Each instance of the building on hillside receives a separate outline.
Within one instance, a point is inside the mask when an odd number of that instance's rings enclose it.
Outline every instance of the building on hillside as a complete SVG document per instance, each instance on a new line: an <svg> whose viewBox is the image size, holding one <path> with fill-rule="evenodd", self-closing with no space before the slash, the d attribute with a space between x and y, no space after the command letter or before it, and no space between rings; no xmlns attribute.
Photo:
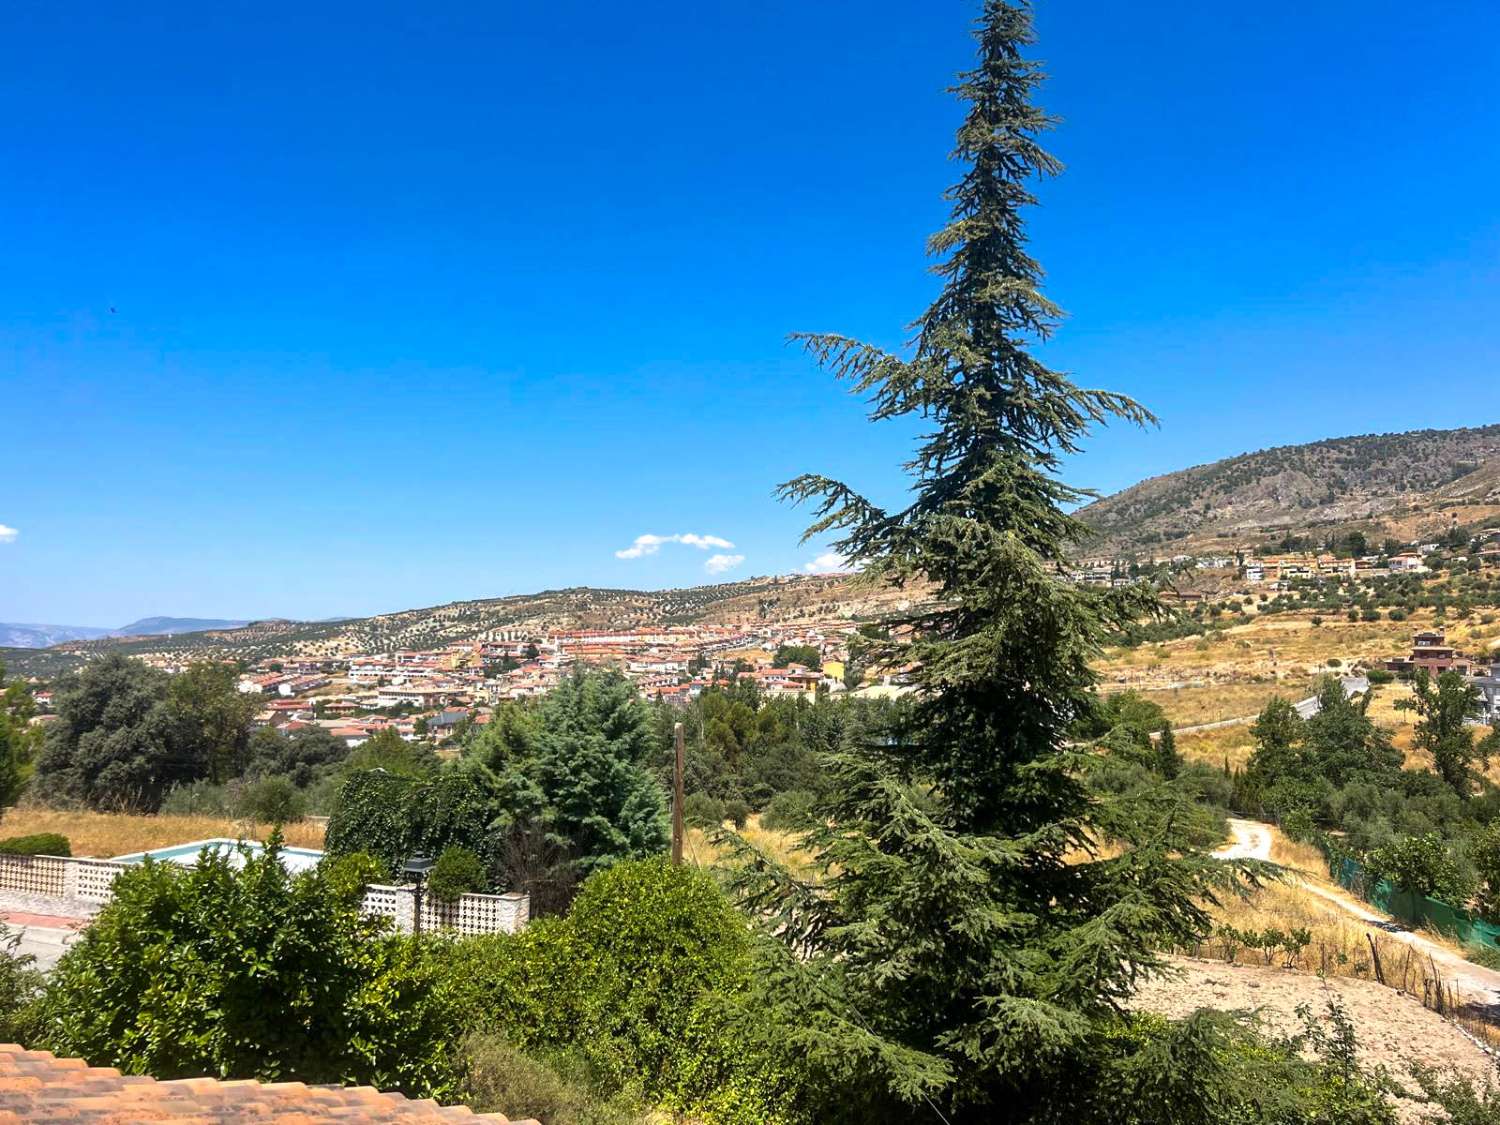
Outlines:
<svg viewBox="0 0 1500 1125"><path fill-rule="evenodd" d="M1435 677L1450 669L1466 676L1472 675L1476 662L1458 653L1456 648L1447 644L1445 632L1437 630L1426 630L1414 634L1412 651L1408 657L1393 659L1385 662L1386 669L1397 674L1409 675L1423 669Z"/></svg>
<svg viewBox="0 0 1500 1125"><path fill-rule="evenodd" d="M1356 569L1356 561L1352 558L1340 558L1332 554L1325 553L1318 556L1316 562L1317 571L1320 576L1341 576L1354 577Z"/></svg>
<svg viewBox="0 0 1500 1125"><path fill-rule="evenodd" d="M455 688L444 685L414 684L388 685L380 688L376 697L376 707L387 708L405 705L435 708L443 706L449 702L459 693Z"/></svg>

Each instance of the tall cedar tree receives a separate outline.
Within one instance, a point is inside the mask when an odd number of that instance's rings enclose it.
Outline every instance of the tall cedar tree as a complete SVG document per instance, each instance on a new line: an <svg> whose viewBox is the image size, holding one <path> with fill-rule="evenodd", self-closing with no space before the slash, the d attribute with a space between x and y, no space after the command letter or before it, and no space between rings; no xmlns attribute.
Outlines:
<svg viewBox="0 0 1500 1125"><path fill-rule="evenodd" d="M1069 583L1060 571L1086 528L1064 510L1087 495L1057 480L1061 456L1076 450L1090 426L1114 418L1149 424L1150 413L1122 395L1080 388L1025 350L1050 334L1061 313L1040 291L1041 267L1028 253L1021 211L1034 202L1029 183L1061 169L1036 139L1052 122L1030 99L1044 75L1021 51L1034 39L1027 7L987 0L977 32L979 59L954 90L969 105L953 154L965 172L949 193L953 219L929 241L943 290L917 323L907 359L837 335L794 336L827 368L870 396L872 421L916 415L932 426L906 468L914 479L910 506L887 512L835 479L804 475L780 487L782 498L818 505L808 537L839 533L837 548L873 578L911 589L922 604L896 621L879 660L915 664L916 703L899 732L830 755L831 792L806 842L819 878L802 878L741 840L736 888L782 941L762 975L786 1007L783 1045L825 1072L832 1103L818 1108L820 1119L877 1120L925 1102L951 1121L1079 1119L1077 1076L1093 1067L1137 980L1163 966L1157 949L1202 934L1219 865L1188 848L1171 816L1092 801L1083 780L1091 755L1069 747L1065 731L1086 710L1094 679L1089 667L1104 635L1158 606L1142 589L1095 590ZM1100 859L1096 840L1123 839L1123 853Z"/></svg>

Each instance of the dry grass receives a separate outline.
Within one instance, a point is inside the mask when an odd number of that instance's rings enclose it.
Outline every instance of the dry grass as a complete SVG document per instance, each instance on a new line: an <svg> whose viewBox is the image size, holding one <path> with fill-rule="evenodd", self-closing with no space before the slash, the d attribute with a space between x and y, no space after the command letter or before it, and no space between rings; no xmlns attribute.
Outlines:
<svg viewBox="0 0 1500 1125"><path fill-rule="evenodd" d="M1145 698L1160 705L1174 725L1181 727L1209 723L1258 714L1272 697L1277 695L1295 701L1305 698L1312 693L1312 679L1298 677L1280 681L1261 681L1227 682L1157 689L1143 685L1138 689ZM1103 690L1107 694L1115 690L1124 690L1125 685L1106 685Z"/></svg>
<svg viewBox="0 0 1500 1125"><path fill-rule="evenodd" d="M13 808L5 811L0 820L0 835L16 836L55 832L68 837L74 855L106 858L208 838L223 837L264 840L271 834L271 826L205 816L145 815ZM283 834L289 846L322 848L324 827L311 821L286 825Z"/></svg>
<svg viewBox="0 0 1500 1125"><path fill-rule="evenodd" d="M1291 840L1278 830L1272 829L1271 860L1285 867L1321 878L1328 871L1328 864L1322 852L1316 847L1310 844L1299 843Z"/></svg>
<svg viewBox="0 0 1500 1125"><path fill-rule="evenodd" d="M1216 922L1242 931L1275 929L1287 932L1301 928L1311 935L1310 942L1287 967L1337 976L1376 979L1367 926L1293 881L1269 884L1242 897L1232 897L1210 911ZM1268 955L1217 935L1190 953L1245 964L1285 964L1287 958L1281 953ZM1383 963L1400 961L1403 953L1416 958L1410 947L1386 937L1374 938Z"/></svg>
<svg viewBox="0 0 1500 1125"><path fill-rule="evenodd" d="M1221 634L1183 638L1155 645L1110 650L1096 668L1106 683L1146 687L1153 682L1162 685L1178 681L1214 680L1232 683L1301 682L1329 670L1328 659L1338 659L1343 669L1358 661L1373 662L1409 651L1412 632L1433 625L1432 611L1422 611L1401 622L1349 622L1340 615L1325 615L1321 625L1312 625L1313 612L1276 614L1229 628ZM1449 629L1450 637L1463 647L1482 648L1497 627L1454 626Z"/></svg>
<svg viewBox="0 0 1500 1125"><path fill-rule="evenodd" d="M1178 750L1187 761L1204 763L1214 767L1222 767L1227 758L1232 769L1244 767L1255 747L1250 731L1250 724L1208 731L1180 734L1176 740Z"/></svg>
<svg viewBox="0 0 1500 1125"><path fill-rule="evenodd" d="M800 873L808 872L808 856L796 848L796 834L761 827L758 816L752 816L740 833L745 840L779 862ZM712 867L724 857L724 850L709 839L709 834L702 829L689 826L683 846L686 860L699 866ZM726 822L725 827L733 827Z"/></svg>

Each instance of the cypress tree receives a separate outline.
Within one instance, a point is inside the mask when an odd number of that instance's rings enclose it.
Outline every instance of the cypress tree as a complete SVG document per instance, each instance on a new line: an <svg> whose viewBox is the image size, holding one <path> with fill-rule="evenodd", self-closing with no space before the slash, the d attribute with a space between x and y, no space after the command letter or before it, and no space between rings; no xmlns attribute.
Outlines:
<svg viewBox="0 0 1500 1125"><path fill-rule="evenodd" d="M899 511L880 508L845 483L812 474L781 486L782 498L816 505L807 538L837 533L836 547L872 577L911 590L916 607L894 620L878 660L916 666L914 703L900 727L827 757L834 785L805 844L819 877L809 880L739 840L736 887L789 951L765 966L767 989L783 1006L784 1045L825 1073L837 1104L820 1107L819 1119L881 1120L923 1101L954 1122L1080 1118L1079 1084L1107 1051L1101 1046L1140 977L1162 968L1159 948L1203 934L1217 865L1189 847L1170 815L1093 799L1085 783L1092 755L1069 745L1066 728L1087 710L1095 681L1089 665L1107 634L1159 607L1143 587L1103 590L1075 585L1062 572L1086 529L1067 509L1089 495L1058 480L1060 465L1093 425L1112 419L1149 424L1150 413L1123 395L1081 388L1027 350L1053 332L1061 313L1041 292L1042 269L1029 253L1022 212L1034 202L1032 183L1061 169L1037 139L1053 122L1032 100L1043 73L1022 51L1032 42L1031 14L1025 5L987 0L977 30L978 62L954 87L968 107L953 154L963 173L951 190L952 220L929 241L943 285L901 356L835 334L795 336L824 367L870 397L872 421L915 416L929 424L910 463L912 501ZM1102 859L1097 846L1105 837L1123 842L1124 853Z"/></svg>
<svg viewBox="0 0 1500 1125"><path fill-rule="evenodd" d="M1159 770L1167 779L1173 779L1179 776L1183 763L1181 755L1176 746L1174 729L1171 723L1167 722L1161 731L1156 746L1156 754Z"/></svg>

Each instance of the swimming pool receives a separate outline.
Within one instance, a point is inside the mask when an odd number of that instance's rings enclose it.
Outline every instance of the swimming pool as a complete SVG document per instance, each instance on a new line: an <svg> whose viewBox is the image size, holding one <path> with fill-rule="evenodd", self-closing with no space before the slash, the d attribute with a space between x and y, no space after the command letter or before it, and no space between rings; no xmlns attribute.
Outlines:
<svg viewBox="0 0 1500 1125"><path fill-rule="evenodd" d="M246 851L258 857L264 852L264 846L256 841L214 838L114 857L114 862L139 863L148 858L158 861L170 862L192 867L204 853L228 856L231 867L243 867ZM324 852L318 850L284 846L281 850L281 862L289 872L309 871L323 858Z"/></svg>

